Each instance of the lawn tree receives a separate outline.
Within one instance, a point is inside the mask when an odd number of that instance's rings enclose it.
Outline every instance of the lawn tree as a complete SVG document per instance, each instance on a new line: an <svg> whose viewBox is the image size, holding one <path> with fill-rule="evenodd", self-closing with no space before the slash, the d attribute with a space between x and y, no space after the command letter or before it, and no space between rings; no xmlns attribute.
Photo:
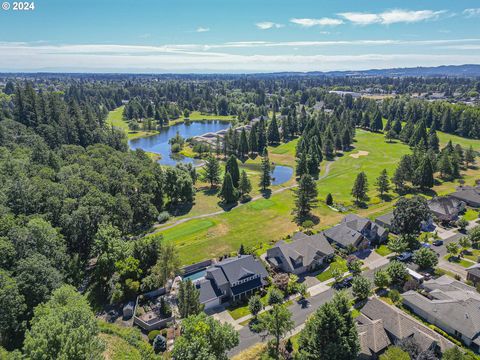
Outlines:
<svg viewBox="0 0 480 360"><path fill-rule="evenodd" d="M361 273L362 263L361 261L354 256L349 256L348 260L347 261L347 267L350 272L354 275L358 275Z"/></svg>
<svg viewBox="0 0 480 360"><path fill-rule="evenodd" d="M387 272L390 278L393 285L401 286L406 280L408 276L408 271L406 267L402 262L394 260L394 261L390 262L390 263L387 268Z"/></svg>
<svg viewBox="0 0 480 360"><path fill-rule="evenodd" d="M377 178L375 183L377 190L379 193L381 198L383 198L383 195L388 192L390 188L390 184L388 176L386 169L383 169L381 173Z"/></svg>
<svg viewBox="0 0 480 360"><path fill-rule="evenodd" d="M333 198L331 193L328 193L325 201L326 205L331 206L333 205Z"/></svg>
<svg viewBox="0 0 480 360"><path fill-rule="evenodd" d="M180 282L177 296L178 302L178 307L179 313L181 318L186 318L192 315L196 315L202 312L204 305L200 304L199 297L199 291L189 278L187 281Z"/></svg>
<svg viewBox="0 0 480 360"><path fill-rule="evenodd" d="M465 152L465 164L468 169L469 165L474 164L476 155L475 151L474 151L472 146L470 146Z"/></svg>
<svg viewBox="0 0 480 360"><path fill-rule="evenodd" d="M248 142L246 133L245 128L242 128L240 139L238 147L238 153L241 159L246 159L247 155L248 157L249 149Z"/></svg>
<svg viewBox="0 0 480 360"><path fill-rule="evenodd" d="M317 189L316 184L312 176L308 174L304 174L300 179L298 187L295 191L295 208L293 212L296 222L299 224L310 215L310 211L317 206L318 200L318 193Z"/></svg>
<svg viewBox="0 0 480 360"><path fill-rule="evenodd" d="M421 229L421 223L430 219L431 213L425 198L420 196L416 196L409 198L401 197L394 206L392 227L399 235L409 234L419 236Z"/></svg>
<svg viewBox="0 0 480 360"><path fill-rule="evenodd" d="M268 292L267 297L269 306L270 305L280 304L283 302L284 298L284 293L279 289L275 287L271 287Z"/></svg>
<svg viewBox="0 0 480 360"><path fill-rule="evenodd" d="M395 253L397 256L406 251L408 247L408 243L405 241L403 237L397 236L399 237L391 237L388 241L387 245L388 249Z"/></svg>
<svg viewBox="0 0 480 360"><path fill-rule="evenodd" d="M238 192L236 188L234 187L233 183L232 178L229 172L227 172L224 176L222 187L219 194L219 197L222 198L225 204L232 204L237 202L238 198Z"/></svg>
<svg viewBox="0 0 480 360"><path fill-rule="evenodd" d="M98 336L99 330L97 321L86 299L70 285L65 285L54 291L50 299L36 308L34 316L31 321L31 327L26 333L23 351L24 355L30 359L103 359L104 344Z"/></svg>
<svg viewBox="0 0 480 360"><path fill-rule="evenodd" d="M352 292L355 298L360 301L365 300L370 296L371 292L371 282L366 278L359 275L355 276L354 277L352 283Z"/></svg>
<svg viewBox="0 0 480 360"><path fill-rule="evenodd" d="M414 177L414 184L418 186L423 189L430 188L434 187L434 169L431 161L429 156L424 156L420 163L420 166L415 170Z"/></svg>
<svg viewBox="0 0 480 360"><path fill-rule="evenodd" d="M383 289L389 286L391 280L389 275L387 271L382 269L375 271L374 278L374 285L379 288Z"/></svg>
<svg viewBox="0 0 480 360"><path fill-rule="evenodd" d="M290 331L294 328L294 323L291 319L292 315L285 305L274 304L270 311L264 313L259 320L258 329L273 337L273 354L275 359L280 359L280 342L283 337Z"/></svg>
<svg viewBox="0 0 480 360"><path fill-rule="evenodd" d="M254 317L256 319L259 312L263 309L263 305L261 301L261 299L259 295L252 295L254 296L250 297L248 304L248 307L250 312Z"/></svg>
<svg viewBox="0 0 480 360"><path fill-rule="evenodd" d="M225 174L230 172L232 182L234 187L238 188L240 177L239 167L238 164L237 159L235 155L231 155L228 159L225 166Z"/></svg>
<svg viewBox="0 0 480 360"><path fill-rule="evenodd" d="M463 352L459 347L455 346L452 346L454 347L448 349L443 352L442 356L442 360L471 360L470 357L466 357Z"/></svg>
<svg viewBox="0 0 480 360"><path fill-rule="evenodd" d="M420 269L433 269L438 263L438 258L436 254L433 250L423 247L413 253L413 262L418 265Z"/></svg>
<svg viewBox="0 0 480 360"><path fill-rule="evenodd" d="M367 199L368 183L366 174L364 172L360 172L357 176L355 180L354 185L351 192L352 196L356 199L356 202L363 201Z"/></svg>
<svg viewBox="0 0 480 360"><path fill-rule="evenodd" d="M459 253L460 249L459 244L456 242L451 242L446 245L446 247L447 253L451 255L452 257L456 257Z"/></svg>
<svg viewBox="0 0 480 360"><path fill-rule="evenodd" d="M271 184L271 167L268 155L268 151L265 149L263 153L261 164L261 168L260 181L259 185L264 192Z"/></svg>
<svg viewBox="0 0 480 360"><path fill-rule="evenodd" d="M239 185L238 190L240 195L242 199L245 199L252 190L252 186L250 181L245 170L242 170L240 177Z"/></svg>
<svg viewBox="0 0 480 360"><path fill-rule="evenodd" d="M227 352L239 344L239 334L235 330L231 324L223 324L209 315L208 317L204 312L187 318L181 322L181 336L176 339L174 348L172 352L172 358L176 359L189 360L205 359L228 360Z"/></svg>
<svg viewBox="0 0 480 360"><path fill-rule="evenodd" d="M280 135L276 118L276 116L275 112L274 112L271 120L268 126L267 134L268 142L269 144L274 145L278 144L280 141ZM287 129L283 129L284 133Z"/></svg>
<svg viewBox="0 0 480 360"><path fill-rule="evenodd" d="M463 236L465 237L460 238L458 242L459 246L461 247L460 252L460 256L463 256L464 253L468 251L468 249L472 246L472 242L470 240L467 236Z"/></svg>
<svg viewBox="0 0 480 360"><path fill-rule="evenodd" d="M387 131L386 132L385 136L384 136L388 143L391 143L393 139L395 139L397 135L395 131L394 132L393 128L392 128Z"/></svg>
<svg viewBox="0 0 480 360"><path fill-rule="evenodd" d="M303 175L308 173L308 166L307 157L305 153L301 153L299 157L296 160L296 175L297 177L301 177Z"/></svg>
<svg viewBox="0 0 480 360"><path fill-rule="evenodd" d="M331 270L332 277L334 278L335 283L339 283L343 278L344 272L340 269L337 267L336 267Z"/></svg>
<svg viewBox="0 0 480 360"><path fill-rule="evenodd" d="M356 359L360 348L357 330L350 309L350 300L344 292L336 293L333 299L323 305L306 321L305 326L300 333L298 340L299 358L307 360L329 360L333 359L344 360Z"/></svg>
<svg viewBox="0 0 480 360"><path fill-rule="evenodd" d="M159 334L155 337L152 345L155 353L165 352L167 348L167 341L164 336L163 336Z"/></svg>
<svg viewBox="0 0 480 360"><path fill-rule="evenodd" d="M460 219L456 221L456 226L458 227L461 232L465 232L466 229L469 223L464 217L461 217Z"/></svg>
<svg viewBox="0 0 480 360"><path fill-rule="evenodd" d="M480 244L480 225L477 225L470 230L468 234L469 239L474 247L478 248Z"/></svg>
<svg viewBox="0 0 480 360"><path fill-rule="evenodd" d="M383 130L383 123L381 113L378 111L377 110L374 116L373 115L372 121L370 126L371 130L375 132L379 132Z"/></svg>
<svg viewBox="0 0 480 360"><path fill-rule="evenodd" d="M221 179L220 180L220 175L221 171L219 161L214 155L210 154L205 161L205 164L203 168L204 170L204 175L203 177L205 181L209 182L211 187L215 187L214 186L219 184Z"/></svg>

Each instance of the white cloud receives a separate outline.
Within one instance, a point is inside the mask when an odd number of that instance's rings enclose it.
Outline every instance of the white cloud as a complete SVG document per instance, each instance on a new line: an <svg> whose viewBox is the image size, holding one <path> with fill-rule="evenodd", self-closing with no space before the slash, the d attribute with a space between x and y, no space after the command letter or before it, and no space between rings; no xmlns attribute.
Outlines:
<svg viewBox="0 0 480 360"><path fill-rule="evenodd" d="M197 32L199 33L206 32L210 31L210 28L205 27L201 27L201 26L197 28L196 31Z"/></svg>
<svg viewBox="0 0 480 360"><path fill-rule="evenodd" d="M264 41L223 43L219 44L179 44L158 46L81 44L52 45L46 44L0 42L0 71L77 71L110 72L225 72L347 70L411 66L430 66L446 64L480 63L480 53L451 51L442 52L438 50L433 57L430 49L424 45L458 45L468 49L479 49L480 39L434 40L409 41L405 40L386 40L317 41L268 42ZM333 51L339 46L347 46L351 50L347 55L330 51L321 47L313 54L295 53L294 48L318 46L332 46ZM410 47L411 53L403 53L394 50L396 45L416 45L416 48ZM240 53L229 53L227 49L240 47L251 48ZM278 51L269 50L266 54L263 48L279 47ZM375 50L368 46L378 46ZM224 50L210 51L222 48Z"/></svg>
<svg viewBox="0 0 480 360"><path fill-rule="evenodd" d="M323 18L318 19L310 18L294 18L290 19L290 22L299 25L303 27L322 26L337 26L342 24L344 22L340 19L330 18L325 17Z"/></svg>
<svg viewBox="0 0 480 360"><path fill-rule="evenodd" d="M255 24L257 27L258 28L262 30L266 30L274 28L280 28L284 26L285 25L277 23L266 21L264 22L260 22Z"/></svg>
<svg viewBox="0 0 480 360"><path fill-rule="evenodd" d="M473 17L480 16L480 8L468 8L463 11L463 14L467 17Z"/></svg>
<svg viewBox="0 0 480 360"><path fill-rule="evenodd" d="M413 23L428 20L433 20L438 19L441 15L447 12L444 10L437 11L429 10L424 10L414 11L398 9L394 9L379 13L373 13L351 12L339 13L338 15L351 22L358 25L382 24L387 25L397 23Z"/></svg>

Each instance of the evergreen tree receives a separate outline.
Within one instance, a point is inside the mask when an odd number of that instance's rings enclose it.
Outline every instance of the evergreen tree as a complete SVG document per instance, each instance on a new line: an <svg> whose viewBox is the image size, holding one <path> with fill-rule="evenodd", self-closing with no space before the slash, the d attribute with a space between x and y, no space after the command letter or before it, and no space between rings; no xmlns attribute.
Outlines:
<svg viewBox="0 0 480 360"><path fill-rule="evenodd" d="M234 188L238 188L240 176L239 168L238 164L237 159L235 155L231 155L227 161L226 164L225 169L225 173L229 172L233 183Z"/></svg>
<svg viewBox="0 0 480 360"><path fill-rule="evenodd" d="M414 184L423 188L432 188L434 184L434 172L432 164L430 159L428 156L424 156L419 167L415 171L414 180L415 178Z"/></svg>
<svg viewBox="0 0 480 360"><path fill-rule="evenodd" d="M386 169L383 169L380 175L376 180L375 184L379 193L381 198L383 198L384 193L388 192L390 188L390 184L388 176Z"/></svg>
<svg viewBox="0 0 480 360"><path fill-rule="evenodd" d="M446 111L443 112L442 121L442 128L441 130L445 132L450 133L453 131L451 113L451 111L449 106L448 105Z"/></svg>
<svg viewBox="0 0 480 360"><path fill-rule="evenodd" d="M231 175L229 172L226 172L224 177L222 186L221 190L219 194L219 198L220 196L226 204L231 204L237 202L238 197L238 193L236 188L234 187Z"/></svg>
<svg viewBox="0 0 480 360"><path fill-rule="evenodd" d="M299 158L296 159L297 164L296 165L296 175L297 177L301 177L303 175L308 173L308 168L307 157L305 153L301 153Z"/></svg>
<svg viewBox="0 0 480 360"><path fill-rule="evenodd" d="M249 148L252 155L257 152L258 152L258 148L257 131L257 127L253 125L249 134Z"/></svg>
<svg viewBox="0 0 480 360"><path fill-rule="evenodd" d="M307 321L299 336L299 358L307 360L347 360L356 359L360 349L360 347L357 330L350 309L350 300L345 293L340 292L335 295L332 301L326 303L319 308Z"/></svg>
<svg viewBox="0 0 480 360"><path fill-rule="evenodd" d="M333 204L333 197L331 193L328 193L325 201L327 205L332 206Z"/></svg>
<svg viewBox="0 0 480 360"><path fill-rule="evenodd" d="M249 194L251 192L252 188L251 182L250 181L245 170L242 170L240 178L238 190L242 198Z"/></svg>
<svg viewBox="0 0 480 360"><path fill-rule="evenodd" d="M343 151L348 151L352 142L350 133L348 129L346 128L345 128L343 133L342 140L342 145Z"/></svg>
<svg viewBox="0 0 480 360"><path fill-rule="evenodd" d="M248 156L249 150L248 142L246 133L245 128L242 128L238 149L238 153L241 158L244 159Z"/></svg>
<svg viewBox="0 0 480 360"><path fill-rule="evenodd" d="M312 154L312 155L307 158L307 164L308 172L311 176L316 177L318 176L319 172L319 162L317 157L315 153Z"/></svg>
<svg viewBox="0 0 480 360"><path fill-rule="evenodd" d="M214 156L210 154L207 158L205 162L204 171L204 179L210 183L211 187L220 183L220 165L218 159Z"/></svg>
<svg viewBox="0 0 480 360"><path fill-rule="evenodd" d="M449 179L452 178L454 171L452 163L449 154L445 151L440 155L440 159L438 163L438 169L440 173L440 176L445 179Z"/></svg>
<svg viewBox="0 0 480 360"><path fill-rule="evenodd" d="M300 179L298 188L295 191L295 208L293 212L295 216L296 223L302 223L304 219L310 215L310 211L315 207L318 202L317 198L318 194L316 184L312 176L308 174L304 174Z"/></svg>
<svg viewBox="0 0 480 360"><path fill-rule="evenodd" d="M432 149L435 153L438 153L439 149L439 139L437 134L434 128L430 128L428 135L427 144L428 149Z"/></svg>
<svg viewBox="0 0 480 360"><path fill-rule="evenodd" d="M465 164L468 169L468 167L470 164L474 164L476 155L475 151L474 151L472 146L470 146L465 152Z"/></svg>
<svg viewBox="0 0 480 360"><path fill-rule="evenodd" d="M400 119L398 119L394 122L393 127L393 129L396 134L399 135L401 133L402 129L402 124Z"/></svg>
<svg viewBox="0 0 480 360"><path fill-rule="evenodd" d="M204 305L200 304L199 295L199 291L189 278L187 281L181 281L179 285L178 293L177 297L178 303L178 308L180 316L184 319L190 316L200 314L203 310Z"/></svg>
<svg viewBox="0 0 480 360"><path fill-rule="evenodd" d="M264 192L271 184L271 167L268 155L268 151L265 149L263 153L261 165L261 176L259 185L262 189Z"/></svg>
<svg viewBox="0 0 480 360"><path fill-rule="evenodd" d="M268 140L269 144L278 144L280 141L280 135L279 133L278 126L275 113L273 113L273 115L272 119L269 124L268 129ZM288 129L283 129L284 133Z"/></svg>
<svg viewBox="0 0 480 360"><path fill-rule="evenodd" d="M381 113L378 111L377 111L374 116L371 123L370 127L372 131L379 132L377 131L382 131L383 127L383 123Z"/></svg>
<svg viewBox="0 0 480 360"><path fill-rule="evenodd" d="M366 174L364 172L360 172L357 176L353 187L351 192L352 196L354 196L357 202L366 200L367 196L368 188L368 183Z"/></svg>

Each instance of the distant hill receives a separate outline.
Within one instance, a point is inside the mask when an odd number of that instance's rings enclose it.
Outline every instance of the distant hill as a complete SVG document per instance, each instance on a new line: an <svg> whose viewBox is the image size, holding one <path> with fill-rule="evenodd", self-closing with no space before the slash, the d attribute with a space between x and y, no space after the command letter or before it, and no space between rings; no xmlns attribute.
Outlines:
<svg viewBox="0 0 480 360"><path fill-rule="evenodd" d="M269 75L282 75L286 76L290 75L321 76L339 77L352 76L374 76L397 77L440 77L444 76L451 77L480 77L480 64L467 64L463 65L446 65L435 67L424 67L402 68L380 69L376 69L353 71L305 72L307 73L293 72L273 73Z"/></svg>

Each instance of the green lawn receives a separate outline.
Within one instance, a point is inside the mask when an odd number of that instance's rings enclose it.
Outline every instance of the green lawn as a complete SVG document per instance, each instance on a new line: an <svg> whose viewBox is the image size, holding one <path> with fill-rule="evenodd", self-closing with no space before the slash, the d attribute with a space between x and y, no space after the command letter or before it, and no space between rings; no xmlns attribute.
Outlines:
<svg viewBox="0 0 480 360"><path fill-rule="evenodd" d="M392 252L386 245L382 244L376 250L375 248L375 252L382 256L386 256L392 253Z"/></svg>
<svg viewBox="0 0 480 360"><path fill-rule="evenodd" d="M231 115L225 115L227 116L220 115L204 114L198 111L193 111L192 113L191 111L189 118L191 121L206 120L222 120L227 121L235 120L237 116ZM181 118L183 122L183 117L181 117Z"/></svg>
<svg viewBox="0 0 480 360"><path fill-rule="evenodd" d="M476 249L470 249L471 254L465 255L463 256L467 259L472 261L476 263L480 257L480 250Z"/></svg>
<svg viewBox="0 0 480 360"><path fill-rule="evenodd" d="M348 270L346 260L340 257L336 256L333 262L331 263L329 268L315 277L322 282L330 279L333 277L332 272L333 269L339 269L343 272L349 271Z"/></svg>
<svg viewBox="0 0 480 360"><path fill-rule="evenodd" d="M129 140L132 139L149 136L158 133L157 131L141 131L143 130L135 131L131 131L128 126L128 122L123 119L123 114L124 106L121 107L109 112L106 122L109 125L113 126L122 130L126 133Z"/></svg>
<svg viewBox="0 0 480 360"><path fill-rule="evenodd" d="M455 263L465 268L467 268L473 265L474 265L474 263L468 260L461 258L460 258L457 260L452 259L451 263ZM450 260L451 255L447 255L443 258L445 258L445 260L450 261L449 258Z"/></svg>
<svg viewBox="0 0 480 360"><path fill-rule="evenodd" d="M467 210L463 216L464 219L468 221L470 221L475 220L479 218L479 212L473 209L467 209Z"/></svg>

